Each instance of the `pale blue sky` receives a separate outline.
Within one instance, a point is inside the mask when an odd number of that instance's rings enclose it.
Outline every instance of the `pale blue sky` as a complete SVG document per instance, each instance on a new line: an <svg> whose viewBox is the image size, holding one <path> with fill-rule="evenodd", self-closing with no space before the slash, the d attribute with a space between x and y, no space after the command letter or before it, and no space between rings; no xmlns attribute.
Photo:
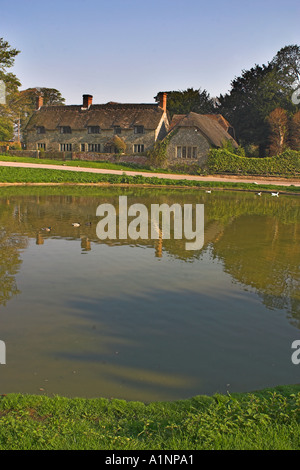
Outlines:
<svg viewBox="0 0 300 470"><path fill-rule="evenodd" d="M229 90L231 80L245 69L270 61L280 48L290 44L300 44L300 0L254 0L250 1L192 0L39 0L0 0L0 36L21 51L12 70L21 80L23 89L34 86L57 88L66 99L66 104L80 104L84 92L94 95L94 103L104 103L108 101L133 102L154 102L153 98L158 91L183 90L189 87L205 89L214 97Z"/></svg>

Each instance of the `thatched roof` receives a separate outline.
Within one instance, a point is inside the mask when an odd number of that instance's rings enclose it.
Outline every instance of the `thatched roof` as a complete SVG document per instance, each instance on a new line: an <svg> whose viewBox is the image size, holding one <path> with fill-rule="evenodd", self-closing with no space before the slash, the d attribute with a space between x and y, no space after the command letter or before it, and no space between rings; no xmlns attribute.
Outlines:
<svg viewBox="0 0 300 470"><path fill-rule="evenodd" d="M169 133L173 131L175 128L184 127L188 127L197 128L207 139L211 144L217 147L221 147L224 141L230 140L235 148L239 146L236 142L226 130L231 127L229 123L220 115L203 115L191 112L187 115L174 115L170 124Z"/></svg>
<svg viewBox="0 0 300 470"><path fill-rule="evenodd" d="M87 109L83 109L81 105L55 106L42 106L39 110L35 111L27 126L27 130L33 129L39 126L43 126L47 130L54 130L61 126L69 126L75 130L82 130L89 126L100 126L101 129L110 129L115 126L119 126L124 129L130 129L141 124L145 129L154 130L158 127L164 112L157 104L124 104L111 102L101 105L98 104L92 105Z"/></svg>

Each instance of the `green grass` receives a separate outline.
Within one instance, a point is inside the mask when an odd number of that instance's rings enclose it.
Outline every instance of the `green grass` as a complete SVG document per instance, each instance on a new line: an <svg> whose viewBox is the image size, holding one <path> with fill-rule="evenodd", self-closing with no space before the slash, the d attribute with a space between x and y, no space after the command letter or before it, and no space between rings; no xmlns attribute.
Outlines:
<svg viewBox="0 0 300 470"><path fill-rule="evenodd" d="M64 160L47 159L40 159L28 157L20 157L12 156L0 155L0 161L9 162L32 163L36 164L61 165L73 167L94 168L107 169L111 170L136 171L159 172L168 173L168 170L164 169L154 169L149 166L145 166L137 164L131 163L123 163L125 162L114 163L102 161L93 161L71 160L62 161Z"/></svg>
<svg viewBox="0 0 300 470"><path fill-rule="evenodd" d="M139 185L200 188L233 189L259 191L257 190L267 191L274 190L296 194L300 194L300 187L267 185L250 183L199 181L182 179L181 180L160 178L156 177L144 177L141 175L130 176L125 174L120 175L112 174L100 174L85 172L73 172L71 171L33 168L0 167L0 183L25 183L80 184L92 184L97 183Z"/></svg>
<svg viewBox="0 0 300 470"><path fill-rule="evenodd" d="M173 402L155 402L147 404L116 399L109 400L102 398L88 399L11 394L0 397L0 450L20 449L71 450L97 449L102 450L242 450L250 449L261 450L298 450L300 446L300 385L268 389L254 393L206 396L197 396L190 399Z"/></svg>

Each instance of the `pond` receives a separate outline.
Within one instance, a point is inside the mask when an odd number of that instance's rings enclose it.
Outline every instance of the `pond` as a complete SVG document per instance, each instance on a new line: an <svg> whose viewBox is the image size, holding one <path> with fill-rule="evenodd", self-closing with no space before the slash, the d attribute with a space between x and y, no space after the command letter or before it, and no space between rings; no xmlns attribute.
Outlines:
<svg viewBox="0 0 300 470"><path fill-rule="evenodd" d="M273 198L268 192L259 196L250 192L214 191L210 194L200 190L75 187L57 188L33 187L29 188L1 188L0 196L0 338L6 345L6 364L0 365L0 393L57 394L70 397L101 397L148 401L183 399L200 394L252 391L266 387L299 382L300 365L292 363L292 342L300 339L300 201L298 196L282 195ZM99 240L96 231L98 206L103 203L118 204L119 195L127 196L128 204L141 203L148 207L152 204L204 204L204 246L197 251L186 250L184 240L171 239L143 240ZM80 222L80 227L73 227L73 222ZM41 230L50 226L52 231Z"/></svg>

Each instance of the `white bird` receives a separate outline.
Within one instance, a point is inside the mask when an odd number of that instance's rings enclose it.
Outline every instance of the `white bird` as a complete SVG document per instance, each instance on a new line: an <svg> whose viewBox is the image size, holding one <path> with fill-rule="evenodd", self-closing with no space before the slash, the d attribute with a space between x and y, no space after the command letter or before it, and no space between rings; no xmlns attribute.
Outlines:
<svg viewBox="0 0 300 470"><path fill-rule="evenodd" d="M262 193L260 192L256 194L259 196L261 196Z"/></svg>
<svg viewBox="0 0 300 470"><path fill-rule="evenodd" d="M279 196L279 192L275 193L272 192L271 195L272 196L278 197Z"/></svg>
<svg viewBox="0 0 300 470"><path fill-rule="evenodd" d="M211 193L211 190L206 190L206 193Z"/></svg>
<svg viewBox="0 0 300 470"><path fill-rule="evenodd" d="M81 226L80 225L80 223L72 223L72 226L77 227Z"/></svg>

